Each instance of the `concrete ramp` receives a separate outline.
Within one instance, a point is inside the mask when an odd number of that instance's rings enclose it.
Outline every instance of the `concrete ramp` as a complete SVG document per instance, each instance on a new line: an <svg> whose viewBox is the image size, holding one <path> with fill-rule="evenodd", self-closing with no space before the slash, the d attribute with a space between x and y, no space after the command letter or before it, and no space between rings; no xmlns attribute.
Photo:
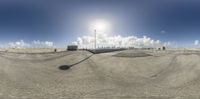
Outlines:
<svg viewBox="0 0 200 99"><path fill-rule="evenodd" d="M74 52L46 53L42 54L37 53L33 54L4 53L0 53L0 98L3 99L199 99L200 95L200 58L198 53L188 53L176 51L171 52L139 51L138 53L152 54L151 56L145 57L116 57L115 55L122 52L117 52L97 54L93 54L87 51L76 51ZM121 51L124 53L128 53L137 54L137 51L131 51ZM74 65L68 69L60 69L61 66L69 66Z"/></svg>
<svg viewBox="0 0 200 99"><path fill-rule="evenodd" d="M163 71L158 74L156 74L160 80L161 78L162 80L162 84L164 84L164 86L171 87L184 87L188 85L194 83L192 82L196 82L200 76L200 57L198 55L192 54L188 54L190 55L180 55L173 59L171 63L168 68L164 69Z"/></svg>

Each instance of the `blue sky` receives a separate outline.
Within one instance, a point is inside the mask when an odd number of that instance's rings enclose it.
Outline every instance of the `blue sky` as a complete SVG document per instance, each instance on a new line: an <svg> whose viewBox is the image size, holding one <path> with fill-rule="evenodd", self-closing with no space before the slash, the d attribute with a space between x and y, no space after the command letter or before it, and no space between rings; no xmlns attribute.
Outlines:
<svg viewBox="0 0 200 99"><path fill-rule="evenodd" d="M12 0L0 0L0 43L12 42L20 40L23 40L27 42L30 42L34 40L51 41L55 43L59 47L63 47L70 43L74 41L79 37L90 34L91 31L89 29L90 23L96 20L102 19L108 21L112 25L112 29L108 34L125 36L132 36L132 35L140 37L147 36L152 39L159 40L162 42L175 42L181 46L186 45L191 46L195 40L200 40L200 2L196 0L53 0L49 1L45 0L32 0L26 1L20 0L16 1Z"/></svg>

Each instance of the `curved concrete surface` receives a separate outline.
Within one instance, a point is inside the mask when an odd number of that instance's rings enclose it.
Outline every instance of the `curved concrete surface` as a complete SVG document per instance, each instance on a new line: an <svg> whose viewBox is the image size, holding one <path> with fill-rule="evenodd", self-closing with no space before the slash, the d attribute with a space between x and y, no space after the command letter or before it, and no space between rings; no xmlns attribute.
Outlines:
<svg viewBox="0 0 200 99"><path fill-rule="evenodd" d="M1 68L0 69L0 98L3 99L200 99L200 61L199 52L189 51L142 51L129 50L117 52L92 55L90 52L83 51L51 53L39 54L24 54L1 52L0 57ZM150 56L138 57L131 57L126 53L138 54L132 56L136 56L140 53L150 54ZM60 66L67 65L71 65L74 64L69 70L63 70L59 69ZM120 53L120 55L124 53L123 57L115 56Z"/></svg>

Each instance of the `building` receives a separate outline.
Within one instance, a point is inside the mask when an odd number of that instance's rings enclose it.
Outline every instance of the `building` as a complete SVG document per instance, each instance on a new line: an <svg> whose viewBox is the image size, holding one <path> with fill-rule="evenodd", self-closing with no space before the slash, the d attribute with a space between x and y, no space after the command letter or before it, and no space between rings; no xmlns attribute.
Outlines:
<svg viewBox="0 0 200 99"><path fill-rule="evenodd" d="M70 51L76 51L78 48L78 46L76 45L68 45L67 50Z"/></svg>

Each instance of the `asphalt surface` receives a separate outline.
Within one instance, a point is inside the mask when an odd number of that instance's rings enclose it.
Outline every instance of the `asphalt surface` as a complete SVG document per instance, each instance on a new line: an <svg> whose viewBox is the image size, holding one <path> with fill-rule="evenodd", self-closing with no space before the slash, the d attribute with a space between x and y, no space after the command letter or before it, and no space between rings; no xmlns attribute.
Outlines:
<svg viewBox="0 0 200 99"><path fill-rule="evenodd" d="M32 53L30 54L10 52L0 52L0 99L200 99L200 52L198 51L181 50L177 51L173 50L167 51L145 51L127 50L123 51L100 54L95 54L85 51L66 52L48 53ZM72 66L68 69L62 69L61 66Z"/></svg>

